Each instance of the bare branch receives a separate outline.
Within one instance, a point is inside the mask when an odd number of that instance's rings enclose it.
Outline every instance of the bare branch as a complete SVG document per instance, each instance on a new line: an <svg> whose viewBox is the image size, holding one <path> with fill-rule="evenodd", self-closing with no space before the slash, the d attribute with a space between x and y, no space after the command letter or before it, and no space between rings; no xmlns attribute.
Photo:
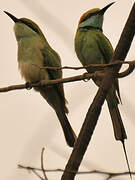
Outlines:
<svg viewBox="0 0 135 180"><path fill-rule="evenodd" d="M42 180L45 180L35 171L41 171L41 169L34 168L22 166L23 165L18 165L18 168L27 169L25 170L31 171L38 177Z"/></svg>
<svg viewBox="0 0 135 180"><path fill-rule="evenodd" d="M84 73L84 74L72 77L65 78L61 79L51 80L43 80L37 83L30 83L30 86L33 87L38 87L57 84L60 83L64 83L77 81L89 79L95 76L96 76L97 78L98 74L99 73L93 74ZM28 89L28 88L27 84L21 84L19 85L14 85L6 87L0 88L0 92L7 92L12 90L27 89Z"/></svg>
<svg viewBox="0 0 135 180"><path fill-rule="evenodd" d="M42 180L44 180L34 169L30 170L38 177Z"/></svg>
<svg viewBox="0 0 135 180"><path fill-rule="evenodd" d="M90 68L95 71L103 70L104 68L111 67L115 66L119 64L120 65L124 64L128 64L131 65L131 64L135 66L135 60L131 61L127 61L123 62L124 61L118 61L117 59L117 61L109 63L110 64L90 64L86 66L74 67L69 66L57 67L47 67L49 66L43 67L39 66L36 64L31 64L34 66L40 69L44 69L57 70L69 69L70 70L79 70L83 69Z"/></svg>
<svg viewBox="0 0 135 180"><path fill-rule="evenodd" d="M0 88L0 92L6 92L14 90L24 89L31 89L32 87L36 87L47 86L56 84L61 83L65 83L77 81L84 80L90 80L92 78L98 78L102 79L104 77L105 73L104 69L105 67L109 67L120 64L124 64L122 62L118 63L120 62L113 62L115 63L107 64L109 65L104 64L100 66L101 65L98 65L99 69L95 71L96 72L89 74L91 73L85 73L77 76L60 79L50 80L43 80L37 83L30 83L30 88L28 88L27 82L26 84L14 85L13 85L6 87ZM121 73L118 73L114 76L117 78L122 78L128 75L133 72L133 71L135 68L135 61L129 61L131 62L126 62L124 63L129 65L129 66L125 71ZM68 67L69 69L74 68L76 67ZM52 69L52 67L47 67L50 68ZM39 67L37 68L41 68L43 67ZM81 68L83 67L79 67L77 68ZM87 67L89 67L88 65ZM101 71L98 71L99 70Z"/></svg>
<svg viewBox="0 0 135 180"><path fill-rule="evenodd" d="M48 179L45 172L43 160L44 150L46 149L42 148L41 157L41 167L44 177L45 180L49 180Z"/></svg>
<svg viewBox="0 0 135 180"><path fill-rule="evenodd" d="M111 179L111 178L119 176L128 175L129 173L128 171L114 172L107 171L95 170L91 170L89 171L78 171L77 173L78 175L87 174L99 174L107 176L107 179L105 180L110 179ZM35 171L43 171L43 169L31 167L24 166L22 165L18 165L18 167L23 169ZM49 173L54 172L64 172L64 170L62 169L58 168L56 169L44 169L44 172L51 172ZM134 175L135 175L135 172L130 172ZM73 173L72 171L71 173Z"/></svg>

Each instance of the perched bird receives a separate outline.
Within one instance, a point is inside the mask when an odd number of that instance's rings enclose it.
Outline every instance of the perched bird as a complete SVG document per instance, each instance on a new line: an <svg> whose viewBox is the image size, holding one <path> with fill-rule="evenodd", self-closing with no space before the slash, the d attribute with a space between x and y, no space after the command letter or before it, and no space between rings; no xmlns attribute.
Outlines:
<svg viewBox="0 0 135 180"><path fill-rule="evenodd" d="M113 53L113 49L111 43L103 33L102 27L103 23L103 18L105 11L114 3L111 3L102 9L96 8L89 10L82 15L80 19L75 37L75 50L78 58L84 67L90 64L105 64L109 63L112 57ZM114 83L112 85L111 89L110 89L106 98L113 125L114 133L116 140L120 140L122 142L127 162L128 167L130 173L130 169L126 151L124 141L127 137L125 129L122 120L118 107L120 97L118 79L115 79ZM100 86L100 80L93 78L93 80L97 86ZM87 72L92 73L93 71L92 69L88 68L86 68ZM117 98L116 92L117 91L118 96Z"/></svg>
<svg viewBox="0 0 135 180"><path fill-rule="evenodd" d="M41 80L49 80L58 79L62 78L62 72L61 70L51 69L44 69L39 67L61 67L61 61L60 57L51 47L40 29L37 24L36 24L32 21L29 19L25 18L21 18L19 19L14 16L8 12L4 11L14 22L15 23L14 28L14 30L16 38L18 45L18 62L20 71L23 78L29 83L35 83L40 81ZM73 147L76 140L76 136L68 120L66 115L68 112L68 110L66 106L66 101L64 93L63 84L59 84L55 85L42 87L35 87L34 89L39 92L42 96L55 111L57 115L63 130L67 144L71 147Z"/></svg>

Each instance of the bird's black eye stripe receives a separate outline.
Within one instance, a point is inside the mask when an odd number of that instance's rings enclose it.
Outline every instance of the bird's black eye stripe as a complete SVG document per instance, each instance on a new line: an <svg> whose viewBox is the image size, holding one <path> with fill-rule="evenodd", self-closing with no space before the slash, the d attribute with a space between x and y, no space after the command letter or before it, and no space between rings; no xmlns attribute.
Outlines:
<svg viewBox="0 0 135 180"><path fill-rule="evenodd" d="M20 21L32 29L39 34L39 30L34 26L33 25L32 23L26 21L21 19Z"/></svg>

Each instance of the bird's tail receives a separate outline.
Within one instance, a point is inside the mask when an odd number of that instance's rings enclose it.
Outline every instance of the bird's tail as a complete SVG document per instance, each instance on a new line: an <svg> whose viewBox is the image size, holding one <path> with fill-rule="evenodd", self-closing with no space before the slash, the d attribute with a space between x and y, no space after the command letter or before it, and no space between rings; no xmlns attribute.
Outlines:
<svg viewBox="0 0 135 180"><path fill-rule="evenodd" d="M118 107L118 104L119 102L114 90L112 89L111 88L108 94L106 100L107 98L107 102L108 106L112 121L114 132L115 138L116 140L120 140L122 143L125 156L129 172L131 180L132 180L132 176L129 162L125 146L125 141L123 140L127 139L126 131L125 130L122 120Z"/></svg>
<svg viewBox="0 0 135 180"><path fill-rule="evenodd" d="M58 90L53 87L48 87L50 88L37 89L40 93L46 100L55 111L62 127L65 138L67 143L70 147L74 147L74 146L76 139L77 139L75 134L70 124L66 115L67 112L68 114L68 110L66 106L65 105L65 99L61 98L61 95L60 97L57 91Z"/></svg>
<svg viewBox="0 0 135 180"><path fill-rule="evenodd" d="M60 110L62 111L56 112L57 115L63 130L64 135L67 143L70 147L74 147L75 142L77 138L70 124L64 111Z"/></svg>
<svg viewBox="0 0 135 180"><path fill-rule="evenodd" d="M123 122L122 123L122 119L118 108L118 104L119 102L117 97L114 91L111 90L113 89L111 89L108 94L106 99L107 101L108 106L112 121L114 131L115 139L117 140L124 141L122 140L127 139L127 137Z"/></svg>

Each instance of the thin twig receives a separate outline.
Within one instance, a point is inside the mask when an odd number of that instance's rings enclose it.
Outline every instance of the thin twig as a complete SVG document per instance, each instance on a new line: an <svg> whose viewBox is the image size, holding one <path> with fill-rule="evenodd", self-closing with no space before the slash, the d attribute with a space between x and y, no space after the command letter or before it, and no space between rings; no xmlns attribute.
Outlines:
<svg viewBox="0 0 135 180"><path fill-rule="evenodd" d="M42 180L45 180L35 171L39 171L40 170L41 172L41 169L34 168L22 166L23 165L18 165L18 168L27 169L25 170L31 171L38 177Z"/></svg>
<svg viewBox="0 0 135 180"><path fill-rule="evenodd" d="M60 79L50 80L43 80L39 82L35 83L31 83L30 85L31 89L32 87L36 87L47 86L56 84L61 83L65 83L77 81L84 80L89 80L94 77L95 78L100 78L100 79L104 77L104 72L103 70L101 71L97 71L94 73L86 73L76 76ZM6 92L14 90L27 89L28 89L27 84L22 84L18 85L13 85L1 88L0 87L0 92ZM121 73L117 73L115 77L118 78L122 78L128 75L133 72L133 71L135 68L134 64L130 62L129 65L129 66L125 71Z"/></svg>
<svg viewBox="0 0 135 180"><path fill-rule="evenodd" d="M35 83L31 83L30 85L32 89L32 87L36 87L47 86L52 85L60 83L65 83L77 81L83 80L90 79L93 77L97 77L97 78L101 76L101 73L99 72L97 73L88 74L90 73L84 73L84 74L72 77L65 78L61 79L49 80L40 80L42 81ZM27 84L22 84L18 85L13 85L6 87L0 88L0 92L7 92L13 90L24 89L28 89Z"/></svg>
<svg viewBox="0 0 135 180"><path fill-rule="evenodd" d="M67 69L72 70L79 70L89 68L93 68L91 69L96 68L95 70L99 69L97 70L102 70L103 68L117 66L115 65L121 64L119 65L124 64L129 64L129 65L131 64L135 66L135 60L132 61L128 61L122 62L124 61L118 61L112 62L108 64L90 64L86 66L74 67L69 66L57 67L47 67L49 66L43 67L39 66L36 64L31 64L34 66L40 69L44 69L59 70Z"/></svg>
<svg viewBox="0 0 135 180"><path fill-rule="evenodd" d="M128 171L120 172L113 172L107 171L95 170L91 170L89 171L78 171L77 173L78 175L87 174L99 174L108 176L109 179L113 177L127 175L130 173ZM44 169L44 171L41 167L41 169L39 168L31 167L22 165L18 165L18 167L24 169L28 170L32 170L33 172L33 170L38 171L51 172L49 173L54 172L64 172L64 170L59 168L55 169ZM135 172L132 171L131 173L134 175L135 175ZM72 171L67 171L72 173L74 172Z"/></svg>
<svg viewBox="0 0 135 180"><path fill-rule="evenodd" d="M42 180L45 180L33 169L30 170L38 177Z"/></svg>
<svg viewBox="0 0 135 180"><path fill-rule="evenodd" d="M42 148L41 157L41 167L44 177L45 180L49 180L48 179L45 172L43 158L44 154L44 150L46 149Z"/></svg>

